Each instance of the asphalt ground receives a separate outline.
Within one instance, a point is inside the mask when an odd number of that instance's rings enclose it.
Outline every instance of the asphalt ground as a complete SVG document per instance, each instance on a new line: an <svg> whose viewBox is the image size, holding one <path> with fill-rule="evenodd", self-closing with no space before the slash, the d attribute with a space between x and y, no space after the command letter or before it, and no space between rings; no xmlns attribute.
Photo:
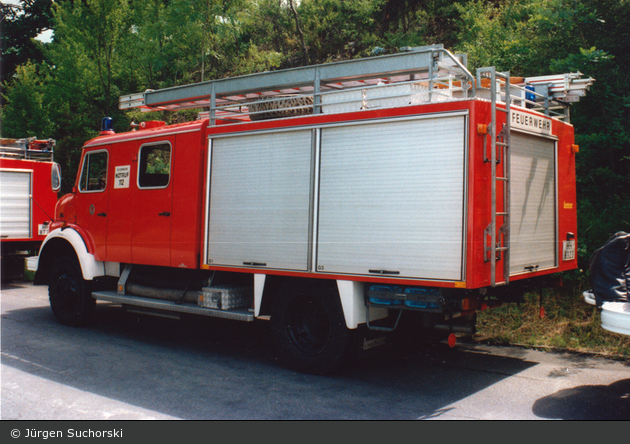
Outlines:
<svg viewBox="0 0 630 444"><path fill-rule="evenodd" d="M56 322L48 303L47 288L16 281L1 287L1 420L323 420L630 420L630 365L596 356L544 352L515 347L500 347L460 342L452 349L444 342L424 340L401 340L368 357L357 360L333 375L323 377L297 373L281 367L270 339L269 324L263 320L250 323L201 317L174 320L124 312L120 307L98 302L93 324L83 328L66 327Z"/></svg>

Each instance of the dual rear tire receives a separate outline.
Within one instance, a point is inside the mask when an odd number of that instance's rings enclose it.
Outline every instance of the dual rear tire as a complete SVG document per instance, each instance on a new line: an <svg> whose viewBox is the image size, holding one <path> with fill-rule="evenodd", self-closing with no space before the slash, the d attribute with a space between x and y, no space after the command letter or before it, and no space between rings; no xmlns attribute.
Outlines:
<svg viewBox="0 0 630 444"><path fill-rule="evenodd" d="M347 329L339 298L335 292L323 285L304 286L300 285L285 285L278 293L274 301L271 319L273 335L281 357L286 366L300 372L319 375L330 373L339 368L347 355L350 342L350 331Z"/></svg>

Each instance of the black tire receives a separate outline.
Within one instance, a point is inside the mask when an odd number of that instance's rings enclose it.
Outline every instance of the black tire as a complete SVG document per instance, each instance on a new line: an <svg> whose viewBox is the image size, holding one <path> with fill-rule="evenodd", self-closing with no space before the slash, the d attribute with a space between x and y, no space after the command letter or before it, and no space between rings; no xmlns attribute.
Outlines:
<svg viewBox="0 0 630 444"><path fill-rule="evenodd" d="M53 264L50 275L49 288L49 299L52 310L59 322L65 325L72 326L82 326L87 324L90 320L93 314L95 308L96 302L91 296L89 288L89 283L83 279L82 273L78 262L72 257L64 256L57 259Z"/></svg>
<svg viewBox="0 0 630 444"><path fill-rule="evenodd" d="M322 285L304 286L291 285L282 287L276 296L273 303L271 321L275 343L286 366L300 372L319 375L331 373L341 365L347 354L350 335L346 325L338 295Z"/></svg>

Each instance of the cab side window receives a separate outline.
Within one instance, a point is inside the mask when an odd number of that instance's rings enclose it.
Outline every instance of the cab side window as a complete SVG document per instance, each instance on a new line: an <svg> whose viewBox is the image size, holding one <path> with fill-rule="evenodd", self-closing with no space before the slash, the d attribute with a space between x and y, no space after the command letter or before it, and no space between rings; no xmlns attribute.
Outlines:
<svg viewBox="0 0 630 444"><path fill-rule="evenodd" d="M170 181L171 145L168 143L163 143L159 144L142 146L140 150L140 159L138 179L138 186L141 188L163 188L167 187Z"/></svg>
<svg viewBox="0 0 630 444"><path fill-rule="evenodd" d="M80 191L101 191L106 188L107 180L108 152L104 151L86 153L84 160L79 186Z"/></svg>

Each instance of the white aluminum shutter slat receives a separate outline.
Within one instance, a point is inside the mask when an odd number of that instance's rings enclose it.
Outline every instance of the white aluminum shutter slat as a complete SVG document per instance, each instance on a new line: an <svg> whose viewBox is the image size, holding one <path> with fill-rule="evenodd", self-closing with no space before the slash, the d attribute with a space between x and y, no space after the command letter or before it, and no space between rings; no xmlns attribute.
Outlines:
<svg viewBox="0 0 630 444"><path fill-rule="evenodd" d="M30 200L31 188L31 176L30 172L5 171L0 171L0 231L2 238L14 239L31 238L31 204Z"/></svg>
<svg viewBox="0 0 630 444"><path fill-rule="evenodd" d="M530 271L527 267L549 268L556 265L556 228L555 165L555 140L514 132L510 136L511 163L510 167L511 175L510 189L511 195L510 210L510 275L518 274Z"/></svg>
<svg viewBox="0 0 630 444"><path fill-rule="evenodd" d="M221 265L242 266L248 263L265 264L267 268L307 270L309 250L309 222L312 144L310 130L303 130L221 138L214 139L212 147L210 207L208 257L209 263Z"/></svg>
<svg viewBox="0 0 630 444"><path fill-rule="evenodd" d="M370 275L370 270L396 271L396 276L428 279L459 280L463 279L465 118L461 116L326 128L322 130L321 165L318 234L317 267L319 271Z"/></svg>

